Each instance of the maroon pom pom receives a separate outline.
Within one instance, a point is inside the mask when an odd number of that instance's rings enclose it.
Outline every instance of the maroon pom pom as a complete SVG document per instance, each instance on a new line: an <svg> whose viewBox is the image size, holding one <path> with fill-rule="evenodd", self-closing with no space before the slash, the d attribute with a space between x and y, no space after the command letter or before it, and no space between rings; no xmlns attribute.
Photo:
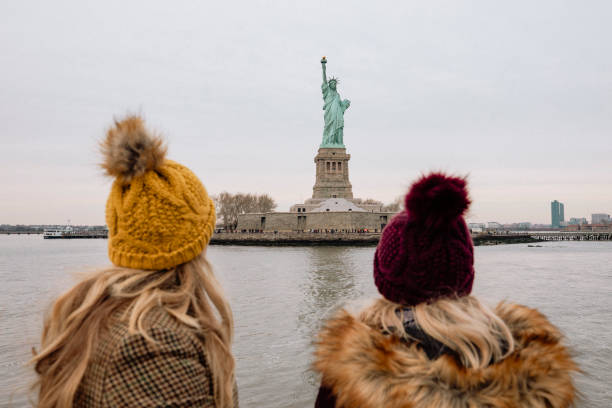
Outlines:
<svg viewBox="0 0 612 408"><path fill-rule="evenodd" d="M451 221L464 214L471 202L466 189L466 178L450 177L442 173L432 173L422 177L418 181L414 183L405 198L405 207L411 220L429 226L438 226Z"/></svg>

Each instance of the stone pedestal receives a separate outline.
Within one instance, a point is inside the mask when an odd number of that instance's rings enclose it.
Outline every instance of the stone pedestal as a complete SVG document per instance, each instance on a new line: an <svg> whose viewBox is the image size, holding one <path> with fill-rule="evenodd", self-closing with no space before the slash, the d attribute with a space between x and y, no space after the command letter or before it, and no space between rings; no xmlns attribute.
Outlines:
<svg viewBox="0 0 612 408"><path fill-rule="evenodd" d="M314 160L316 165L316 181L313 190L312 199L342 198L350 200L353 199L352 185L349 180L349 176L348 163L350 159L350 155L346 153L346 148L325 148L323 147L318 149L318 153Z"/></svg>

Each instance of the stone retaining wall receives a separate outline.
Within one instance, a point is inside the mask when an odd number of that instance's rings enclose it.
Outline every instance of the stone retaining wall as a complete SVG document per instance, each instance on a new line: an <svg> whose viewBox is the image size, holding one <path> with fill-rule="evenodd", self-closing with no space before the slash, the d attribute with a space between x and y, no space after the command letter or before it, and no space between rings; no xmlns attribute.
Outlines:
<svg viewBox="0 0 612 408"><path fill-rule="evenodd" d="M341 233L345 232L351 234L355 233L351 231L367 230L379 234L381 230L391 219L396 213L384 212L359 212L343 211L341 212L308 212L304 213L290 212L252 213L238 215L237 231L246 232L263 230L265 234L269 232L288 233L295 233L313 231L335 230Z"/></svg>
<svg viewBox="0 0 612 408"><path fill-rule="evenodd" d="M215 233L210 242L211 245L241 245L264 246L315 246L322 245L345 246L376 246L380 238L381 233L322 233L300 232L265 232L261 233ZM474 246L481 246L505 244L533 243L542 241L527 235L488 235L485 234L473 236Z"/></svg>
<svg viewBox="0 0 612 408"><path fill-rule="evenodd" d="M298 232L287 232L269 233L265 232L263 233L215 233L211 239L210 244L215 245L249 245L272 246L314 246L318 245L351 246L374 246L378 243L381 233L320 233Z"/></svg>

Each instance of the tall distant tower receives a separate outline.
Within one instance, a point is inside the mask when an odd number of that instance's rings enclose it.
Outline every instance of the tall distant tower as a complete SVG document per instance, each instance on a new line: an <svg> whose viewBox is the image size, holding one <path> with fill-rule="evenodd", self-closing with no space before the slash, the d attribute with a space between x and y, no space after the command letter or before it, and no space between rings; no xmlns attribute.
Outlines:
<svg viewBox="0 0 612 408"><path fill-rule="evenodd" d="M561 226L561 222L564 222L564 204L556 200L551 202L551 223L553 228L558 228Z"/></svg>

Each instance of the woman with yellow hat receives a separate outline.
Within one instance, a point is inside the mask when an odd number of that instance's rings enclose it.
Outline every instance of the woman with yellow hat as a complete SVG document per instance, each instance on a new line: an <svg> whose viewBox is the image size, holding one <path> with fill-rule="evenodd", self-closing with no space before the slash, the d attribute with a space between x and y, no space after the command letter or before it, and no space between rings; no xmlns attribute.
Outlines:
<svg viewBox="0 0 612 408"><path fill-rule="evenodd" d="M215 226L215 206L200 181L189 169L165 158L166 150L160 137L147 130L141 118L130 116L112 125L102 145L104 157L102 167L115 179L106 205L106 219L109 230L109 256L114 265L83 280L56 300L44 324L40 351L32 358L38 377L38 407L115 407L119 406L238 407L234 375L234 361L231 351L233 328L232 311L204 253Z"/></svg>

